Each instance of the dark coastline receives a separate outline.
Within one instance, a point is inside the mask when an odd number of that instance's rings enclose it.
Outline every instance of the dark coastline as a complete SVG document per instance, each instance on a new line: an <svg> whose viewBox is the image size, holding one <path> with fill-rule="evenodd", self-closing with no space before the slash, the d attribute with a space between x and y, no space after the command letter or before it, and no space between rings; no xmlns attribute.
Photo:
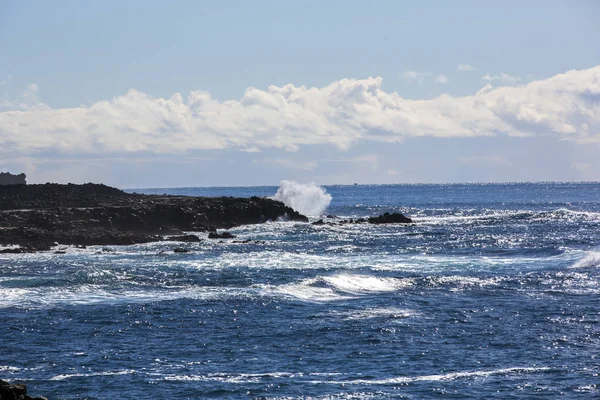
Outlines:
<svg viewBox="0 0 600 400"><path fill-rule="evenodd" d="M249 224L257 224L282 218L286 220L308 222L308 218L280 202L267 198L199 197L131 194L105 185L88 183L83 185L68 184L18 185L0 186L0 245L19 245L23 251L45 250L54 245L122 245L151 242L161 240L167 235L179 235L186 231L209 232Z"/></svg>
<svg viewBox="0 0 600 400"><path fill-rule="evenodd" d="M11 384L8 382L0 379L0 400L47 400L47 398L42 396L36 397L32 397L27 394L27 385L23 384L16 384L18 383Z"/></svg>

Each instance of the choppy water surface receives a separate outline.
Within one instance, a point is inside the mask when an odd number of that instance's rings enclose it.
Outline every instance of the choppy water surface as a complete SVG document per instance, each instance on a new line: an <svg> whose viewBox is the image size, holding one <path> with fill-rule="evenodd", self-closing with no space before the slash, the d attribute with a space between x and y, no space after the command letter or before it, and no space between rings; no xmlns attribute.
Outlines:
<svg viewBox="0 0 600 400"><path fill-rule="evenodd" d="M318 399L427 398L596 398L600 397L600 183L540 184L340 186L326 187L333 200L325 212L348 218L398 211L415 218L415 226L369 225L316 226L301 223L277 222L232 229L239 239L254 239L250 244L207 240L195 244L159 243L109 248L67 249L67 254L0 255L0 378L28 381L30 392L57 399L157 398L172 399L219 398L314 398ZM145 191L196 195L273 196L277 187L253 188L188 188ZM186 255L169 252L176 245L191 249ZM301 190L288 195L303 196Z"/></svg>

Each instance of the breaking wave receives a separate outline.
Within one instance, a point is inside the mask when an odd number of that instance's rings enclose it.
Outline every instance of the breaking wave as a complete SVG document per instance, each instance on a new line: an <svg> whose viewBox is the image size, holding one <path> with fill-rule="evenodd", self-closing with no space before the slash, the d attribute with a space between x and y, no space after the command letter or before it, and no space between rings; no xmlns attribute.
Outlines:
<svg viewBox="0 0 600 400"><path fill-rule="evenodd" d="M584 268L591 267L600 266L600 252L596 251L592 252L590 252L586 257L578 261L570 267L573 268Z"/></svg>
<svg viewBox="0 0 600 400"><path fill-rule="evenodd" d="M303 214L309 216L321 216L325 210L329 205L332 199L331 195L327 193L325 189L313 183L304 184L293 181L283 180L280 184L278 191L272 198L281 201L286 205Z"/></svg>
<svg viewBox="0 0 600 400"><path fill-rule="evenodd" d="M512 367L493 370L473 371L455 372L443 374L399 377L395 377L386 379L360 379L341 381L315 381L312 383L343 384L357 384L376 385L403 384L424 381L450 381L463 378L486 377L500 375L520 375L542 373L552 370L546 367Z"/></svg>
<svg viewBox="0 0 600 400"><path fill-rule="evenodd" d="M305 301L312 302L321 302L341 300L347 300L361 295L365 295L389 292L395 291L413 283L409 280L405 280L392 278L380 278L372 276L347 274L336 274L338 275L324 276L308 279L298 282L285 285L267 288L267 292L289 296Z"/></svg>

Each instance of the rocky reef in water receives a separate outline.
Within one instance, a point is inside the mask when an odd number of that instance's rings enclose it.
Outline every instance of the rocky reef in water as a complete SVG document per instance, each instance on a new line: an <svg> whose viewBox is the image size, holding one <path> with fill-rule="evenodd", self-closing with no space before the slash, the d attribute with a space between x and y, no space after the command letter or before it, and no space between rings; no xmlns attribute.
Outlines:
<svg viewBox="0 0 600 400"><path fill-rule="evenodd" d="M0 379L0 400L48 400L44 397L32 397L27 394L27 386L24 384L11 384L8 382Z"/></svg>
<svg viewBox="0 0 600 400"><path fill-rule="evenodd" d="M327 221L320 219L312 223L314 225L334 225L357 224L369 223L372 224L413 224L414 222L411 218L407 217L400 213L391 213L387 212L383 214L378 216L365 218L349 219L338 219L338 216L329 215Z"/></svg>
<svg viewBox="0 0 600 400"><path fill-rule="evenodd" d="M57 243L68 245L121 245L150 242L161 240L163 235L176 235L186 231L214 231L247 224L255 224L280 219L308 222L307 217L277 201L265 198L202 197L132 194L100 184L89 184L80 185L71 184L15 185L0 186L0 245L21 245L21 251L45 249Z"/></svg>

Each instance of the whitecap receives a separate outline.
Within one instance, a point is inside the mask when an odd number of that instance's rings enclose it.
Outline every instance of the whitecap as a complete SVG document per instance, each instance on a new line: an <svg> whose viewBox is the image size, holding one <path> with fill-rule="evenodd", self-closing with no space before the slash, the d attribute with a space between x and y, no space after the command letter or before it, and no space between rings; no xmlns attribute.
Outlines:
<svg viewBox="0 0 600 400"><path fill-rule="evenodd" d="M15 373L20 371L20 368L11 366L0 365L0 372L2 372Z"/></svg>
<svg viewBox="0 0 600 400"><path fill-rule="evenodd" d="M570 268L583 268L600 266L600 252L593 251L593 252L588 253L587 256L573 264Z"/></svg>
<svg viewBox="0 0 600 400"><path fill-rule="evenodd" d="M406 282L399 279L391 278L381 278L367 275L347 274L339 274L337 275L327 276L321 277L322 280L332 287L342 292L353 293L386 292L394 291L403 286L406 286Z"/></svg>
<svg viewBox="0 0 600 400"><path fill-rule="evenodd" d="M278 295L282 295L287 297L291 297L308 302L323 302L345 300L353 298L354 297L338 293L330 287L315 286L319 283L318 279L308 279L295 283L277 286L268 286L263 288L265 294Z"/></svg>
<svg viewBox="0 0 600 400"><path fill-rule="evenodd" d="M369 308L360 310L344 311L334 311L330 313L330 315L342 317L343 319L350 320L358 320L380 318L384 318L389 320L396 319L402 319L417 315L417 313L412 310L392 307L383 307L379 308Z"/></svg>
<svg viewBox="0 0 600 400"><path fill-rule="evenodd" d="M412 281L392 278L382 278L366 275L344 274L336 274L338 275L320 276L315 278L307 279L298 282L277 286L259 286L267 295L272 294L290 296L302 300L312 302L321 302L345 300L351 299L360 295L389 292L393 292L402 287L413 283Z"/></svg>
<svg viewBox="0 0 600 400"><path fill-rule="evenodd" d="M337 245L326 248L326 251L337 252L351 252L357 249L358 249L358 247L354 245L348 244L344 245Z"/></svg>
<svg viewBox="0 0 600 400"><path fill-rule="evenodd" d="M117 370L119 371L114 371L94 372L86 373L64 374L60 374L55 376L49 379L55 381L60 380L64 380L77 377L83 377L104 376L125 375L132 374L136 372L135 370Z"/></svg>
<svg viewBox="0 0 600 400"><path fill-rule="evenodd" d="M94 285L84 285L79 287L70 289L46 290L0 289L0 308L9 307L25 307L31 309L49 307L58 304L83 305L129 303L140 303L175 300L183 298L198 299L212 299L239 295L252 294L245 288L220 288L196 286L184 287L175 287L158 291L153 289L135 290L108 290L103 287Z"/></svg>
<svg viewBox="0 0 600 400"><path fill-rule="evenodd" d="M261 381L261 379L271 379L288 378L302 376L302 373L276 372L269 372L267 373L241 374L219 373L212 373L204 375L167 375L163 377L163 380L170 381L214 381L230 383L257 383Z"/></svg>
<svg viewBox="0 0 600 400"><path fill-rule="evenodd" d="M359 379L343 381L313 381L310 383L341 384L356 384L379 385L397 384L410 383L422 381L450 381L462 378L485 377L497 375L519 375L537 373L547 371L551 368L545 367L513 367L493 370L474 371L454 372L444 374L424 375L416 376L396 377L384 379Z"/></svg>

